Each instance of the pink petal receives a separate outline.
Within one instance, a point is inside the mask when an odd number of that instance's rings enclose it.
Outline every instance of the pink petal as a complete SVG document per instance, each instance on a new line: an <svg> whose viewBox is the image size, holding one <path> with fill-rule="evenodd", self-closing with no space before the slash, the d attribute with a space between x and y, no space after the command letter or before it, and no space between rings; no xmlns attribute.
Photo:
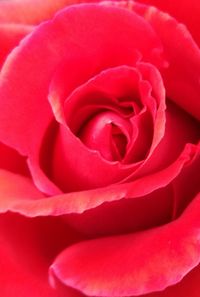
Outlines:
<svg viewBox="0 0 200 297"><path fill-rule="evenodd" d="M150 173L150 172L154 172L164 168L175 161L183 149L186 143L198 143L199 139L200 131L200 123L188 114L171 102L167 100L166 119L165 132L162 139L158 145L153 152L149 159L133 174L133 178L140 177ZM130 176L128 180L132 180Z"/></svg>
<svg viewBox="0 0 200 297"><path fill-rule="evenodd" d="M85 5L80 7L76 6L65 10L56 16L53 22L48 22L36 28L33 34L24 40L24 41L10 56L2 70L0 90L1 98L0 106L2 111L0 120L1 124L1 138L5 138L6 142L18 147L20 151L27 152L34 148L43 134L51 117L51 113L46 99L50 80L57 66L66 59L74 64L70 66L69 73L76 65L76 56L82 54L83 58L89 49L94 48L94 52L90 52L88 63L96 72L105 68L130 62L135 56L135 50L139 50L143 51L144 56L156 56L146 44L150 44L159 47L159 43L145 21L136 15L131 13L122 11L113 7L104 7L96 5ZM145 36L143 39L139 38L138 45L131 37L137 34L141 37L140 30L145 31ZM12 117L15 122L15 126L11 125L8 120ZM77 52L76 42L81 45L81 49ZM116 51L116 39L120 50ZM41 63L46 70L41 72ZM101 69L97 68L94 62L98 63ZM102 20L106 25L102 29ZM77 17L79 17L79 23L75 22ZM71 33L73 36L73 43L70 37ZM82 21L84 24L84 32L83 30ZM29 142L29 149L26 147ZM68 49L66 58L66 48ZM88 76L83 78L88 80Z"/></svg>
<svg viewBox="0 0 200 297"><path fill-rule="evenodd" d="M173 184L174 200L174 204L173 217L175 218L180 215L180 214L185 208L192 200L195 195L199 192L199 181L200 175L199 171L200 165L200 154L197 153L196 156L194 155L193 161L189 162L189 163L185 168L181 174L173 181L172 186Z"/></svg>
<svg viewBox="0 0 200 297"><path fill-rule="evenodd" d="M96 239L79 243L64 250L56 259L52 265L50 271L52 285L54 275L66 285L77 289L89 296L125 296L140 295L155 291L159 291L178 282L192 269L199 264L200 259L199 250L200 246L199 235L199 221L200 195L197 196L181 216L176 221L160 227L137 233L112 237Z"/></svg>
<svg viewBox="0 0 200 297"><path fill-rule="evenodd" d="M165 186L143 196L124 199L116 200L101 204L100 206L87 210L82 213L68 214L66 217L66 221L74 228L83 234L96 239L99 236L107 236L135 232L161 225L171 221L174 207L174 202L173 189L171 184Z"/></svg>
<svg viewBox="0 0 200 297"><path fill-rule="evenodd" d="M70 238L71 235L67 227L57 217L56 219L46 218L28 219L18 215L12 214L5 214L0 216L0 230L1 234L0 249L0 265L1 269L0 278L0 293L2 297L12 297L16 296L27 297L27 296L34 297L38 296L45 297L63 297L67 296L72 297L81 297L82 295L63 286L59 286L56 290L51 288L47 279L48 268L53 258L56 254L70 243L74 242L74 239ZM65 234L65 239L61 238ZM72 236L76 239L76 234ZM67 232L68 236L63 232Z"/></svg>
<svg viewBox="0 0 200 297"><path fill-rule="evenodd" d="M60 64L69 62L69 66L68 70L74 79L73 69L77 69L77 57L82 57L82 61L86 58L89 74L82 79L86 80L96 72L101 71L102 69L119 65L135 63L138 50L142 52L143 56L148 60L154 60L160 57L160 53L154 51L155 48L161 50L160 44L147 22L133 13L112 7L107 7L96 5L78 5L66 9L59 13L53 21L44 23L35 29L33 33L23 40L19 47L12 51L2 69L0 79L0 124L0 139L16 149L21 153L33 157L35 153L39 151L45 133L53 117L51 109L47 100L48 90L50 82L55 72ZM82 65L85 70L85 64L78 64L80 73ZM48 184L45 184L45 188L48 188ZM39 160L34 160L34 162L39 162ZM104 27L101 26L103 21ZM75 84L80 82L74 81Z"/></svg>
<svg viewBox="0 0 200 297"><path fill-rule="evenodd" d="M112 183L119 181L130 174L139 166L132 161L134 157L147 154L149 150L152 152L160 141L163 136L165 124L165 100L163 86L158 72L153 66L143 63L138 63L136 68L125 66L114 67L103 71L74 90L71 94L65 101L65 109L61 106L60 108L52 101L53 108L58 121L62 122L55 141L55 149L50 158L53 164L50 175L52 179L64 191L73 191L82 190L105 186ZM109 147L109 137L107 137L107 149L105 148L106 142L104 131L102 134L105 141L99 140L98 145L93 141L97 138L98 128L91 128L91 121L88 122L88 118L92 118L92 114L97 114L98 119L98 123L107 123L112 120L114 124L114 113L122 112L122 98L127 99L132 104L143 106L144 111L139 112L135 117L130 115L134 122L128 121L128 117L120 124L122 129L129 131L127 140L133 143L126 145L130 148L129 155L134 155L131 160L132 164L123 165L123 164L114 160L107 160L102 156L101 151L108 154L113 150ZM88 127L90 124L90 132L88 129L83 136L82 134L84 145L80 140L78 133L80 129L84 130L84 126ZM131 129L137 130L137 134L135 144ZM102 116L103 110L112 110L112 115L107 113ZM152 137L153 129L155 130L154 137ZM151 93L156 93L155 99ZM115 120L120 122L119 117ZM68 125L71 129L65 126ZM89 140L89 133L91 136Z"/></svg>
<svg viewBox="0 0 200 297"><path fill-rule="evenodd" d="M127 183L109 186L104 188L99 188L94 190L69 193L47 198L41 198L41 193L39 194L30 182L18 176L2 172L3 180L5 179L7 185L17 181L21 183L23 197L20 192L20 188L16 191L14 187L14 193L11 187L3 187L2 190L4 194L3 197L7 196L7 199L2 199L1 204L1 212L4 212L8 210L14 211L32 217L40 215L57 215L73 213L81 213L88 209L94 208L105 202L110 202L119 200L125 198L135 198L144 196L158 189L165 187L178 176L186 164L193 159L194 155L199 149L192 145L187 145L185 149L177 160L164 170L155 173L139 179L131 183Z"/></svg>
<svg viewBox="0 0 200 297"><path fill-rule="evenodd" d="M182 0L180 4L180 0L170 0L166 1L160 0L144 0L138 1L138 2L146 3L150 5L153 5L162 10L167 12L171 15L175 17L179 21L185 24L188 28L191 33L198 44L200 45L200 33L198 24L199 22L200 9L199 2L198 0Z"/></svg>
<svg viewBox="0 0 200 297"><path fill-rule="evenodd" d="M1 68L7 56L15 46L17 46L20 40L34 29L33 28L32 26L24 25L12 24L14 25L8 24L0 24L0 42L1 46L0 59L0 68ZM1 6L1 1L0 4Z"/></svg>
<svg viewBox="0 0 200 297"><path fill-rule="evenodd" d="M199 297L199 292L200 272L200 265L199 265L196 267L185 276L180 282L175 285L169 287L163 291L161 292L152 293L147 295L144 296L146 297L172 297L176 296L181 297L189 296L194 297Z"/></svg>
<svg viewBox="0 0 200 297"><path fill-rule="evenodd" d="M8 171L1 169L0 170L0 204L1 212L3 212L9 208L10 204L15 203L19 199L20 201L24 201L28 199L30 201L36 199L40 199L44 197L44 195L35 188L30 178L17 174L12 173Z"/></svg>
<svg viewBox="0 0 200 297"><path fill-rule="evenodd" d="M33 24L37 24L43 21L53 17L54 14L59 10L69 5L82 3L83 2L96 2L93 0L55 0L57 1L51 0L46 1L40 0L0 0L0 23L16 23Z"/></svg>
<svg viewBox="0 0 200 297"><path fill-rule="evenodd" d="M156 32L162 42L167 59L169 63L169 67L161 71L164 80L164 84L166 89L168 98L172 100L181 107L185 109L189 113L190 113L198 119L200 119L200 102L199 98L200 86L199 74L200 70L200 51L186 27L182 24L178 23L175 19L153 7L138 5L140 4L133 4L133 10L145 18Z"/></svg>
<svg viewBox="0 0 200 297"><path fill-rule="evenodd" d="M193 198L199 191L199 181L200 175L199 171L200 165L200 153L199 149L194 149L194 154L192 159L174 179L167 185L149 193L143 196L135 197L130 192L130 197L134 199L123 199L102 204L98 207L89 210L79 214L74 214L68 215L67 220L73 227L82 232L91 236L118 234L142 230L160 225L170 221L180 215ZM147 185L143 176L143 187L147 187ZM159 179L159 175L155 178Z"/></svg>
<svg viewBox="0 0 200 297"><path fill-rule="evenodd" d="M20 174L27 175L27 176L30 175L26 161L26 158L23 157L19 155L19 153L13 149L7 146L0 142L0 168L9 171Z"/></svg>

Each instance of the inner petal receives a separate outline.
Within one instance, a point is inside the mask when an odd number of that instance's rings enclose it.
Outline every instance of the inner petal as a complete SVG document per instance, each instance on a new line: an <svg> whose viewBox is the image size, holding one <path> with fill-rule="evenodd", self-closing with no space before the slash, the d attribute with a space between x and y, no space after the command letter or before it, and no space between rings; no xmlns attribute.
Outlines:
<svg viewBox="0 0 200 297"><path fill-rule="evenodd" d="M96 115L91 119L89 121L81 130L78 135L81 140L90 148L99 151L102 156L106 159L112 161L118 161L122 160L125 154L127 144L130 140L132 135L132 127L130 122L126 119L124 119L115 113L111 112L103 112Z"/></svg>
<svg viewBox="0 0 200 297"><path fill-rule="evenodd" d="M64 109L66 123L72 132L89 148L98 151L106 159L110 161L124 161L124 164L141 161L148 151L152 139L146 136L152 136L153 122L151 119L155 114L157 102L150 96L151 92L151 86L147 81L143 81L142 74L138 69L126 66L118 67L106 70L79 87L65 100ZM139 154L135 154L134 159L131 155L135 143L141 143L145 144ZM141 122L139 130L138 123Z"/></svg>
<svg viewBox="0 0 200 297"><path fill-rule="evenodd" d="M53 148L51 172L50 175L52 179L59 187L65 191L79 190L88 189L105 186L111 183L120 182L133 175L135 171L142 166L149 154L150 150L153 150L162 137L165 122L164 119L164 95L163 88L160 76L151 65L138 63L136 68L125 65L107 69L103 71L75 89L68 97L67 95L63 107L63 121L59 125L58 133ZM160 132L155 134L158 124ZM159 88L156 93L154 88Z"/></svg>

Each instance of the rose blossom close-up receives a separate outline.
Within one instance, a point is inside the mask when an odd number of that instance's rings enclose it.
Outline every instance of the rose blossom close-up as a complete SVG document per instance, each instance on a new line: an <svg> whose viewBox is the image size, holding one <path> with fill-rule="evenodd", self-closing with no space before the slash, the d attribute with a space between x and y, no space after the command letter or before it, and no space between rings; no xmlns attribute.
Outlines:
<svg viewBox="0 0 200 297"><path fill-rule="evenodd" d="M0 0L0 211L0 297L131 297L135 296L152 297L200 297L200 29L200 3L196 0L57 0Z"/></svg>

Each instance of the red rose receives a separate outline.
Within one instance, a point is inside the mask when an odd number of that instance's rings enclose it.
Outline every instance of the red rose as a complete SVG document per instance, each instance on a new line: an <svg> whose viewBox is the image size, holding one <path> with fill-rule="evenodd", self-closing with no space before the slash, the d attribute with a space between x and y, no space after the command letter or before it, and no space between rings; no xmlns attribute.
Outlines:
<svg viewBox="0 0 200 297"><path fill-rule="evenodd" d="M154 7L130 1L86 1L58 1L38 2L24 1L0 1L0 39L2 44L0 82L0 213L0 293L2 297L21 296L69 297L80 296L108 296L112 297L135 296L170 297L198 296L199 288L198 280L200 256L199 227L200 195L200 136L200 51L186 27L167 14ZM199 39L193 30L194 38ZM64 7L54 16L55 12Z"/></svg>

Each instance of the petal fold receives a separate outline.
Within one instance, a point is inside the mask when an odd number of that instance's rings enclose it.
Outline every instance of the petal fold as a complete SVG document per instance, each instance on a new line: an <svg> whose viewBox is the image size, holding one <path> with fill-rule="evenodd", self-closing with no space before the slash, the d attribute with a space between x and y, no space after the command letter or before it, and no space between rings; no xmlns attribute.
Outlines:
<svg viewBox="0 0 200 297"><path fill-rule="evenodd" d="M0 0L0 23L11 23L34 24L38 24L41 22L51 18L56 12L65 7L74 4L79 4L85 2L96 2L93 0L56 0L58 1L50 0L46 1L38 0L13 0L9 1L5 0Z"/></svg>
<svg viewBox="0 0 200 297"><path fill-rule="evenodd" d="M194 158L194 154L198 151L197 147L193 145L187 145L177 160L165 169L155 173L136 180L134 182L121 184L112 185L107 187L86 191L75 192L63 194L47 198L41 198L42 194L37 192L33 197L28 198L31 192L26 194L23 184L25 180L21 179L22 187L22 194L25 193L26 199L22 199L19 190L19 195L16 195L15 190L13 193L11 188L7 187L3 187L2 194L5 188L7 200L2 199L2 207L1 212L4 212L8 210L21 213L21 214L32 217L36 216L59 215L73 213L81 213L87 210L98 206L106 202L116 201L125 198L142 197L156 190L164 187L167 185L177 177L185 166ZM2 176L5 178L7 185L9 184L8 174ZM34 186L28 183L28 187L32 187ZM2 198L4 198L3 194Z"/></svg>
<svg viewBox="0 0 200 297"><path fill-rule="evenodd" d="M50 269L50 279L53 285L53 277L55 276L66 285L77 289L89 296L128 296L139 295L162 290L169 286L178 283L192 269L200 263L200 256L199 252L200 246L199 220L200 200L200 195L197 196L181 216L175 221L160 227L137 233L119 236L96 239L79 243L64 250L55 260Z"/></svg>

